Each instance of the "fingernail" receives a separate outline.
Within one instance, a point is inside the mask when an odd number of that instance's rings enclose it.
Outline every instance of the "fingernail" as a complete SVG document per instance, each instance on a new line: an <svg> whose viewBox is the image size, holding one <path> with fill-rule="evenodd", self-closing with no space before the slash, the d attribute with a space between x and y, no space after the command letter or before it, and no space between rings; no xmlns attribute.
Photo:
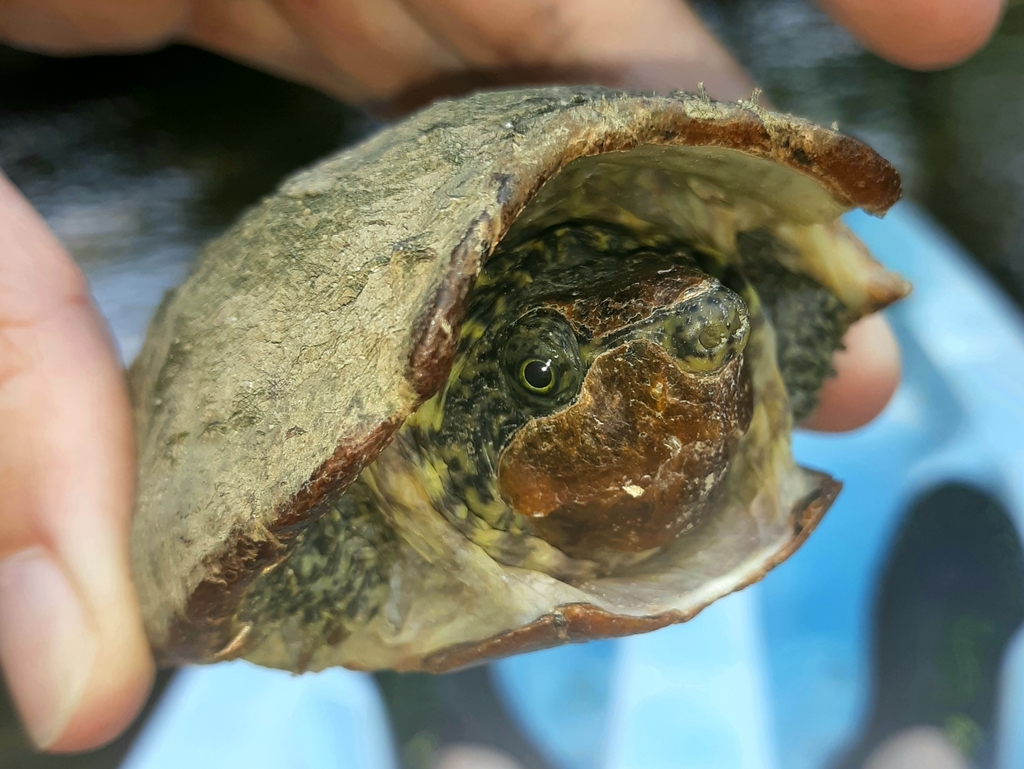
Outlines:
<svg viewBox="0 0 1024 769"><path fill-rule="evenodd" d="M60 566L42 548L31 548L0 561L0 661L11 692L28 734L39 749L45 749L58 739L74 713L86 685L97 649L98 642L79 599Z"/></svg>

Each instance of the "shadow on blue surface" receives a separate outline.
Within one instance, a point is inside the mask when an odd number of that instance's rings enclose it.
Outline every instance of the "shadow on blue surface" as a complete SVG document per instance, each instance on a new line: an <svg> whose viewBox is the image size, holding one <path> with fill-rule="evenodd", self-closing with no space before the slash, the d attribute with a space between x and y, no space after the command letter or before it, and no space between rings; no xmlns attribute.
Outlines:
<svg viewBox="0 0 1024 769"><path fill-rule="evenodd" d="M1024 616L1024 563L1019 536L1005 509L983 491L961 484L948 484L928 493L912 506L892 547L876 598L871 645L873 682L870 711L860 738L836 769L860 769L874 747L900 730L920 725L936 726L977 767L991 767L995 759L994 718L998 700L999 668L1005 649Z"/></svg>

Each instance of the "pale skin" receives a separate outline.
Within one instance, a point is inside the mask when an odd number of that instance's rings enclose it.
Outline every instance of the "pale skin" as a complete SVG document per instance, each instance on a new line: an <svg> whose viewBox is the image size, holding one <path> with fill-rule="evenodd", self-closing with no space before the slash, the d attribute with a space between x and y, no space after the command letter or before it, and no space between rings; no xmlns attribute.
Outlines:
<svg viewBox="0 0 1024 769"><path fill-rule="evenodd" d="M29 735L42 750L75 751L99 746L120 733L142 707L154 670L129 577L127 532L132 503L133 449L126 383L106 328L71 257L19 193L0 175L0 500L0 662ZM57 54L142 51L186 41L352 101L382 106L433 79L451 79L470 71L504 69L601 72L601 79L624 87L693 90L701 80L718 99L749 96L753 84L680 0L243 0L0 0L0 41L23 48ZM1001 17L1002 0L820 0L823 7L877 53L907 67L928 69L954 65L984 45ZM821 430L848 430L872 420L890 398L900 377L898 348L884 320L869 318L853 327L834 363L839 375L825 386L820 407L806 425Z"/></svg>

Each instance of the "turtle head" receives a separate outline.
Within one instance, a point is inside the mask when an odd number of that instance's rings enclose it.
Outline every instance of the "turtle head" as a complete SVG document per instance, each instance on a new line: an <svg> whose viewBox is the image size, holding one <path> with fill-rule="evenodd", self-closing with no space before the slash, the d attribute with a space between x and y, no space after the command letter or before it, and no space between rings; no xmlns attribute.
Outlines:
<svg viewBox="0 0 1024 769"><path fill-rule="evenodd" d="M513 251L508 265L491 265L463 330L463 343L450 379L433 412L438 431L420 435L420 447L443 455L449 500L471 498L466 508L499 529L534 535L574 559L609 563L656 550L698 523L715 504L736 445L750 423L754 400L743 353L750 327L746 305L738 295L699 269L690 255L676 248L650 249L595 227L563 228Z"/></svg>
<svg viewBox="0 0 1024 769"><path fill-rule="evenodd" d="M699 277L685 267L643 272L627 285L598 287L594 294L559 308L548 308L521 318L503 349L501 363L509 395L532 414L501 450L497 478L501 496L543 539L573 557L593 558L605 551L645 552L665 544L695 524L714 503L733 450L752 417L752 393L742 354L750 326L743 300L712 278ZM588 318L601 316L600 325L588 326Z"/></svg>

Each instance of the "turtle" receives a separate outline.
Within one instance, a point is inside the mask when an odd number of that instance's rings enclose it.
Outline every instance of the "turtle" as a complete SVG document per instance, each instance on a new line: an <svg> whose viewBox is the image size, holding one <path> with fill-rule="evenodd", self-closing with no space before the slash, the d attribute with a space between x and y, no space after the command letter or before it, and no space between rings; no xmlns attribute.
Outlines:
<svg viewBox="0 0 1024 769"><path fill-rule="evenodd" d="M189 279L164 297L130 373L138 454L137 499L131 534L133 571L151 644L164 664L241 659L298 672L339 665L354 669L441 672L554 645L644 632L689 619L713 601L760 579L804 543L839 492L840 482L794 462L792 427L812 410L848 325L908 294L909 284L877 263L838 218L855 207L880 216L901 196L900 176L890 164L858 140L749 102L719 103L700 92L659 94L560 86L483 92L435 103L284 181L202 251Z"/></svg>

